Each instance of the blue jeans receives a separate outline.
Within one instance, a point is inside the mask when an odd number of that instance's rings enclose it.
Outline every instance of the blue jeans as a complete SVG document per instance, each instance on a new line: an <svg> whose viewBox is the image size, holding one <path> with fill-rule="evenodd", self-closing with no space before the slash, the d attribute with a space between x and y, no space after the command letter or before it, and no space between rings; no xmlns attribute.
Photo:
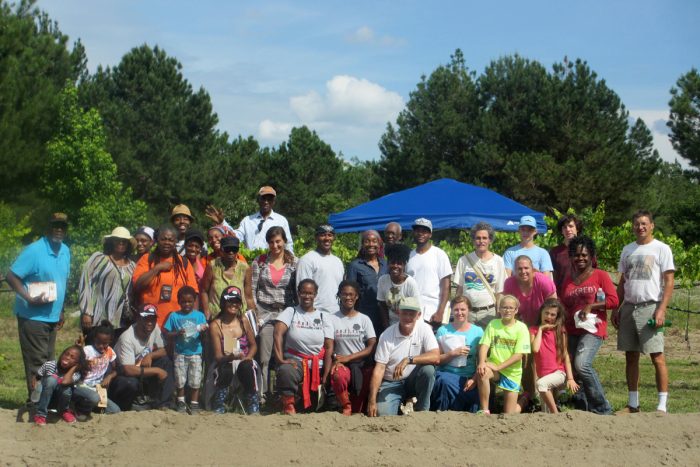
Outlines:
<svg viewBox="0 0 700 467"><path fill-rule="evenodd" d="M397 381L383 381L379 389L377 397L377 411L379 416L394 415L398 414L399 407L402 401L409 397L415 396L418 402L414 406L414 411L427 411L430 407L430 398L433 388L435 380L435 367L432 365L418 365L407 378Z"/></svg>
<svg viewBox="0 0 700 467"><path fill-rule="evenodd" d="M48 414L49 405L54 404L58 412L61 413L68 409L70 404L73 388L71 385L65 386L58 383L57 379L51 376L48 376L41 379L41 394L37 406L36 415L46 417Z"/></svg>
<svg viewBox="0 0 700 467"><path fill-rule="evenodd" d="M479 397L476 381L471 390L465 392L463 389L468 378L450 372L438 370L436 373L435 382L431 397L431 410L442 410L467 411L475 414L479 408Z"/></svg>
<svg viewBox="0 0 700 467"><path fill-rule="evenodd" d="M73 390L73 395L75 407L78 412L82 414L90 414L98 404L100 400L99 396L96 390L86 386L81 385L75 387ZM108 399L107 406L105 409L105 413L109 414L121 412L119 406L114 402Z"/></svg>
<svg viewBox="0 0 700 467"><path fill-rule="evenodd" d="M601 384L597 373L591 364L603 342L603 339L590 333L582 335L568 335L569 351L570 356L574 369L575 377L581 388L574 396L586 410L596 414L607 415L612 414L612 408L605 396L604 390Z"/></svg>

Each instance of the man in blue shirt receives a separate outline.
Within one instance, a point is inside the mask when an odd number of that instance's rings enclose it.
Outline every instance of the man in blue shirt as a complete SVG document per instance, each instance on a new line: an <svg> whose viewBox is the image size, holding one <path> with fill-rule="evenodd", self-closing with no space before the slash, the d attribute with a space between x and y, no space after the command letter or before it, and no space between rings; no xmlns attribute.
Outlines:
<svg viewBox="0 0 700 467"><path fill-rule="evenodd" d="M54 359L56 334L63 325L63 311L65 294L70 268L70 250L63 242L67 231L68 223L67 215L61 213L53 213L49 219L49 227L46 235L25 248L12 265L6 279L16 294L14 312L18 320L19 339L24 363L28 394L31 394L31 382L43 363Z"/></svg>
<svg viewBox="0 0 700 467"><path fill-rule="evenodd" d="M548 251L536 245L535 241L537 234L537 227L535 217L527 215L521 217L518 231L522 241L517 245L511 247L506 250L503 256L507 277L513 274L515 260L518 256L525 255L529 257L532 261L534 269L545 274L552 279L553 268L551 258Z"/></svg>

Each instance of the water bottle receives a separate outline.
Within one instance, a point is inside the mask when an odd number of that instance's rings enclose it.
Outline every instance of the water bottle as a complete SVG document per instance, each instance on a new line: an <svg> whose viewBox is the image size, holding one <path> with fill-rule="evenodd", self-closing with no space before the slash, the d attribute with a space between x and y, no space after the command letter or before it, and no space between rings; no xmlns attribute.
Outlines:
<svg viewBox="0 0 700 467"><path fill-rule="evenodd" d="M602 288L598 288L596 295L596 302L605 302L606 298L605 292L604 292Z"/></svg>
<svg viewBox="0 0 700 467"><path fill-rule="evenodd" d="M647 325L650 327L656 327L656 320L653 318L652 318L647 321ZM668 319L664 321L662 328L665 327L670 327L672 324L672 322Z"/></svg>

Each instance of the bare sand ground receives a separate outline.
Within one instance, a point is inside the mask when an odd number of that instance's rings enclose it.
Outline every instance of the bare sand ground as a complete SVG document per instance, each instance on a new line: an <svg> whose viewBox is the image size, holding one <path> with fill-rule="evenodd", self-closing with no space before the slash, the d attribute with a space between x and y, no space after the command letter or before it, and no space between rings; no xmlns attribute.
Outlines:
<svg viewBox="0 0 700 467"><path fill-rule="evenodd" d="M289 416L277 415L252 417L206 414L196 417L160 411L98 416L87 422L71 425L59 422L41 428L29 423L16 423L16 411L0 410L0 464L5 465L315 465L422 465L474 466L565 465L700 465L700 413L660 415L655 413L603 417L581 412L568 412L557 415L536 414L505 416L483 416L460 413L416 413L402 417L369 418L362 416L345 417L334 413Z"/></svg>

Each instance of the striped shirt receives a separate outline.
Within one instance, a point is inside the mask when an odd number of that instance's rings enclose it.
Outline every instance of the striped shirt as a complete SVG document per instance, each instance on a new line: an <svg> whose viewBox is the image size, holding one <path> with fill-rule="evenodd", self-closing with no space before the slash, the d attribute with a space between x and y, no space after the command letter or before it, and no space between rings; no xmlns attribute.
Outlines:
<svg viewBox="0 0 700 467"><path fill-rule="evenodd" d="M79 308L81 313L92 317L93 326L98 325L102 319L108 319L115 328L122 327L122 315L129 296L131 292L131 280L136 264L130 260L126 266L118 266L106 255L100 252L96 252L86 262L83 269L79 285Z"/></svg>
<svg viewBox="0 0 700 467"><path fill-rule="evenodd" d="M38 377L48 377L55 376L58 378L62 377L66 373L64 372L59 373L56 360L52 360L46 362L41 366L37 372ZM72 379L73 383L77 383L81 378L80 372L76 371L73 374Z"/></svg>

